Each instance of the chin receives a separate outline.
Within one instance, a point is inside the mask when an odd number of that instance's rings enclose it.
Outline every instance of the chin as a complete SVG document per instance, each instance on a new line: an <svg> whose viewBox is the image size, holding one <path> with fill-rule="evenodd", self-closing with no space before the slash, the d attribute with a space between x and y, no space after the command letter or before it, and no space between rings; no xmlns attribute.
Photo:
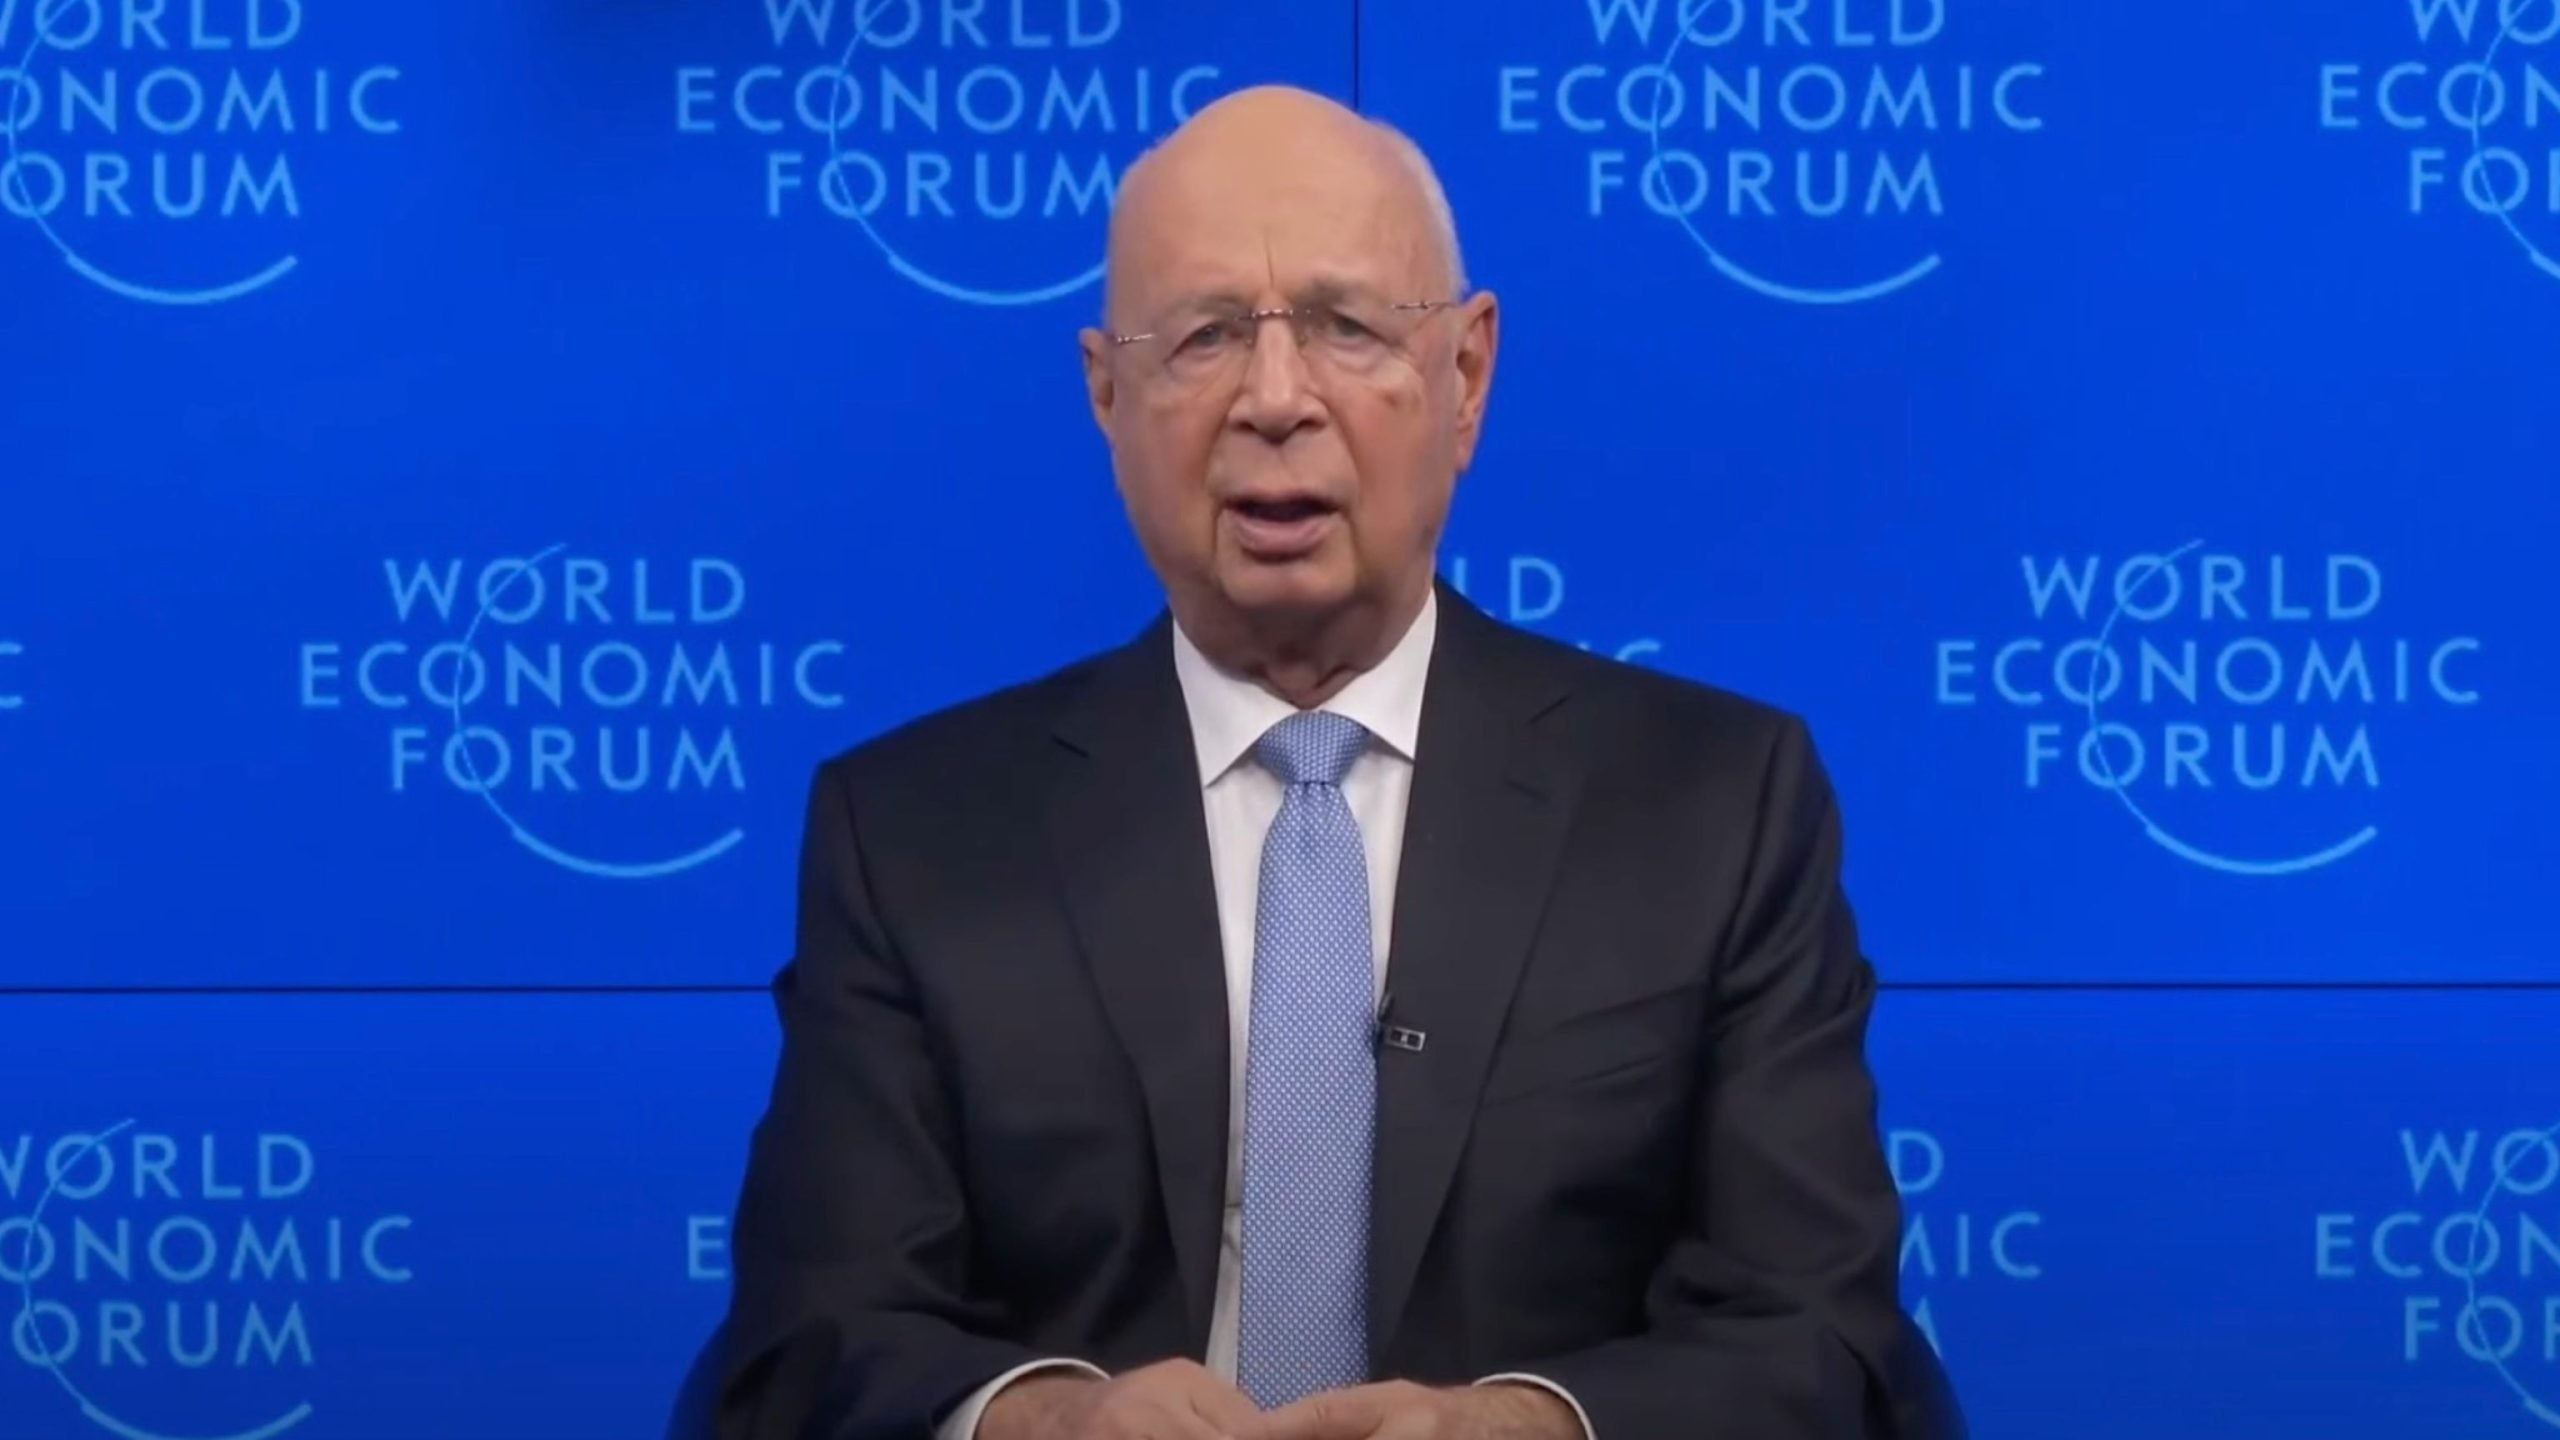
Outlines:
<svg viewBox="0 0 2560 1440"><path fill-rule="evenodd" d="M1337 567L1317 562L1266 564L1237 558L1224 566L1219 585L1229 604L1241 614L1300 617L1335 613L1349 604L1357 592L1351 578Z"/></svg>

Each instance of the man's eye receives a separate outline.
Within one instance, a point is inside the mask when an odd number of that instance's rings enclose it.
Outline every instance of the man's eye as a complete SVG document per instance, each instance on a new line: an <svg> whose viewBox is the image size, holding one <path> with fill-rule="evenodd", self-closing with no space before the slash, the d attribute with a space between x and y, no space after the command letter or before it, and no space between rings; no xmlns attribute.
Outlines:
<svg viewBox="0 0 2560 1440"><path fill-rule="evenodd" d="M1186 350L1203 350L1217 348L1231 338L1231 328L1226 322L1209 322L1196 327L1185 335L1179 347Z"/></svg>
<svg viewBox="0 0 2560 1440"><path fill-rule="evenodd" d="M1373 337L1376 332L1362 321L1340 312L1331 312L1327 317L1325 329L1330 338L1351 341L1365 340Z"/></svg>

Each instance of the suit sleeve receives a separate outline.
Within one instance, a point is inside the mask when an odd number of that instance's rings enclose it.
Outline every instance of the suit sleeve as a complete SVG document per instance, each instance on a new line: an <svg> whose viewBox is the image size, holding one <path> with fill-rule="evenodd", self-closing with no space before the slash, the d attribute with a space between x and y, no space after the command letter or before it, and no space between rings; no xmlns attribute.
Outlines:
<svg viewBox="0 0 2560 1440"><path fill-rule="evenodd" d="M1901 1209L1885 1159L1864 1040L1876 988L1840 884L1842 829L1829 783L1800 722L1788 720L1771 749L1740 903L1719 946L1709 1049L1692 1154L1687 1217L1649 1282L1644 1333L1530 1367L1579 1401L1598 1440L1643 1440L1671 1434L1734 1440L1960 1440L1967 1430L1928 1342L1902 1312L1897 1279Z"/></svg>
<svg viewBox="0 0 2560 1440"><path fill-rule="evenodd" d="M802 850L795 953L773 984L782 1042L767 1108L753 1133L732 1232L733 1292L724 1334L728 1354L715 1431L720 1440L918 1440L977 1387L1043 1357L999 1339L1000 1312L968 1287L970 1231L950 1093L936 1066L919 996L870 895L852 804L838 765L821 768L811 790Z"/></svg>

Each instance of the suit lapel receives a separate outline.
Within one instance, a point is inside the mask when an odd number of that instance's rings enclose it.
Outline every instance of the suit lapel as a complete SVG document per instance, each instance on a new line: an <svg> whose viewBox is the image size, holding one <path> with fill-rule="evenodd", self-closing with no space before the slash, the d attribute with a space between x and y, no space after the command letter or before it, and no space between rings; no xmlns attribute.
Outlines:
<svg viewBox="0 0 2560 1440"><path fill-rule="evenodd" d="M1227 1000L1215 895L1194 747L1171 656L1169 621L1160 619L1139 641L1104 658L1060 718L1055 733L1065 750L1051 814L1051 839L1072 921L1107 1015L1140 1080L1152 1133L1154 1154L1195 1354L1207 1343L1220 1240L1229 1080Z"/></svg>
<svg viewBox="0 0 2560 1440"><path fill-rule="evenodd" d="M1552 732L1539 726L1565 698L1563 678L1520 638L1512 636L1444 586L1440 593L1441 624L1426 689L1400 866L1386 983L1393 1023L1425 1033L1420 1053L1382 1047L1378 1064L1378 1121L1371 1242L1370 1341L1374 1360L1390 1345L1473 1123L1476 1102L1547 895L1570 813L1576 778Z"/></svg>

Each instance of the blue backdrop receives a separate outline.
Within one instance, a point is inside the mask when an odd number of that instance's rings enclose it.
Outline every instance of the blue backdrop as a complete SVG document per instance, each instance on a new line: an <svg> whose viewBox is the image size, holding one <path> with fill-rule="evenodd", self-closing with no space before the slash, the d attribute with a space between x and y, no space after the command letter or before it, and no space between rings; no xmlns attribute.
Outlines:
<svg viewBox="0 0 2560 1440"><path fill-rule="evenodd" d="M1486 451L1462 487L1443 570L1495 613L1588 647L1759 695L1807 715L1843 792L1854 898L1888 987L1874 1045L1910 1220L1909 1290L1985 1436L2531 1436L2560 1428L2560 1084L2539 1045L2559 1003L2545 941L2560 662L2540 560L2560 514L2560 0L2278 0L2157 7L2004 0L721 0L604 6L549 0L0 0L0 1095L0 1436L649 1436L724 1297L726 1210L773 1052L761 986L785 954L803 786L818 759L890 724L1123 639L1154 609L1074 369L1117 170L1206 99L1275 78L1334 94L1413 133L1443 170L1476 282L1503 296L1506 341Z"/></svg>

